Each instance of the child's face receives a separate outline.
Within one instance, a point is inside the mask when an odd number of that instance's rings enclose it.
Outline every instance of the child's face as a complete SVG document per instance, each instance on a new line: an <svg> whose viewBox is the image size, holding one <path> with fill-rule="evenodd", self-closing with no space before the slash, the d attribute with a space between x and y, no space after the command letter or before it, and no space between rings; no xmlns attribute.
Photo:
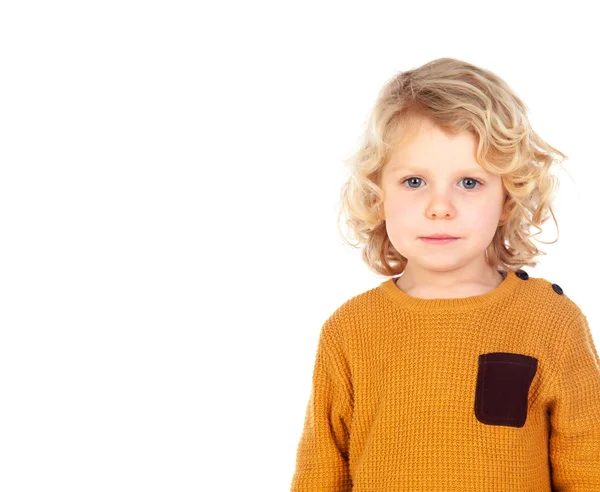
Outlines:
<svg viewBox="0 0 600 492"><path fill-rule="evenodd" d="M477 264L485 269L485 250L492 240L501 218L505 218L503 207L505 193L500 176L491 174L481 167L476 160L477 138L466 131L454 137L447 135L427 120L422 120L422 125L414 135L395 148L390 160L383 169L381 185L384 193L383 213L389 238L398 252L407 258L412 267L441 271L452 270L468 264ZM434 234L448 234L460 239L444 244L430 244L420 238Z"/></svg>

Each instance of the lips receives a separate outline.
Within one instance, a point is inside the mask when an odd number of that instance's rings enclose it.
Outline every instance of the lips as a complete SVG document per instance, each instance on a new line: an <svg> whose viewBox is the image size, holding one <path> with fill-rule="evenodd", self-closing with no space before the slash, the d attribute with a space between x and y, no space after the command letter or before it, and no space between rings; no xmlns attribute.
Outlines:
<svg viewBox="0 0 600 492"><path fill-rule="evenodd" d="M420 239L426 243L438 245L443 244L448 244L453 243L453 242L458 240L460 238L449 237L441 238L437 238L423 237Z"/></svg>
<svg viewBox="0 0 600 492"><path fill-rule="evenodd" d="M423 237L425 239L459 239L456 237L444 234L437 234L435 235Z"/></svg>

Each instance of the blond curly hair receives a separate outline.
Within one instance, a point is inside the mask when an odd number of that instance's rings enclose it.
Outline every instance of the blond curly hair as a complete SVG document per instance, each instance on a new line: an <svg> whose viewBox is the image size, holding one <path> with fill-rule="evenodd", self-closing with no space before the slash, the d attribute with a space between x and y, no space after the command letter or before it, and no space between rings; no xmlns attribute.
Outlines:
<svg viewBox="0 0 600 492"><path fill-rule="evenodd" d="M562 164L568 157L547 143L533 131L527 117L528 108L506 83L492 72L463 61L451 58L439 58L414 69L398 73L383 86L371 111L358 150L345 163L349 168L349 177L341 188L338 218L338 231L345 242L355 248L362 247L362 258L371 270L382 275L393 276L403 272L408 261L393 246L387 234L382 212L384 193L380 185L382 171L393 150L418 124L419 118L427 118L441 129L452 135L465 131L471 132L478 140L477 161L488 172L501 176L505 192L505 208L508 212L507 219L500 223L486 252L487 264L500 270L517 270L524 266L536 266L535 256L547 254L534 245L532 238L541 232L540 226L552 216L558 228L552 205L559 183L552 171L552 164ZM339 226L343 214L348 235ZM539 230L536 234L530 234L531 225Z"/></svg>

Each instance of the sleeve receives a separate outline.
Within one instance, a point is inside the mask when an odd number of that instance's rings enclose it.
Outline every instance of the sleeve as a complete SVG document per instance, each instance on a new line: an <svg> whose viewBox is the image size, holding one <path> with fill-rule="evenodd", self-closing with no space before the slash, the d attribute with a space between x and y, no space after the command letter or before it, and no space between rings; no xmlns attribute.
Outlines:
<svg viewBox="0 0 600 492"><path fill-rule="evenodd" d="M333 335L331 328L326 322L321 331L313 371L311 391L305 415L303 430L296 452L296 464L291 486L291 492L342 492L351 491L352 487L348 459L349 433L353 410L353 393L349 366L340 338Z"/></svg>
<svg viewBox="0 0 600 492"><path fill-rule="evenodd" d="M557 492L583 492L600 491L600 361L586 317L581 311L576 319L569 325L563 343L562 351L551 387L549 410L551 427L550 431L549 450L553 490Z"/></svg>

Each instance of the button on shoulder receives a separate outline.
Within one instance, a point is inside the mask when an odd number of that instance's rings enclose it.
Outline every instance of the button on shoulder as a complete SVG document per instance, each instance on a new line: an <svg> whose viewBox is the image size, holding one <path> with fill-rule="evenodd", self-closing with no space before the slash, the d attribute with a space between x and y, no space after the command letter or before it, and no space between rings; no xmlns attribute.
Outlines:
<svg viewBox="0 0 600 492"><path fill-rule="evenodd" d="M516 276L522 280L526 280L530 277L529 276L524 270L520 269L515 272Z"/></svg>

